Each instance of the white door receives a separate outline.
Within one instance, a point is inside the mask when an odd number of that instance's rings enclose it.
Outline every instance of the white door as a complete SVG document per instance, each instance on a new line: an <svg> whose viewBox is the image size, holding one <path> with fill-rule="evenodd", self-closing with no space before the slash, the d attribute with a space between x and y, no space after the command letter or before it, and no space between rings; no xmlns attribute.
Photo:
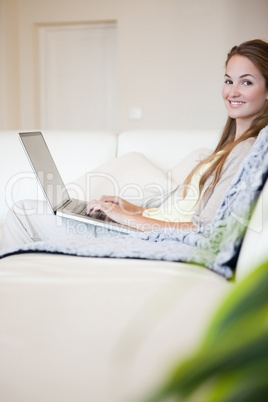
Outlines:
<svg viewBox="0 0 268 402"><path fill-rule="evenodd" d="M40 111L41 125L42 129L85 130L117 130L117 74L116 51L116 23L101 24L65 25L39 27L40 53Z"/></svg>

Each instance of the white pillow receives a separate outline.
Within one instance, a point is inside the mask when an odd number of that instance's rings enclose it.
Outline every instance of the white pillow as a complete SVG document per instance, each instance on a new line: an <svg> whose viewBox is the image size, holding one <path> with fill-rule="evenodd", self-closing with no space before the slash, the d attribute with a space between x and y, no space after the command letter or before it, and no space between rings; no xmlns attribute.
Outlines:
<svg viewBox="0 0 268 402"><path fill-rule="evenodd" d="M188 175L191 171L200 161L204 159L212 153L212 150L211 150L207 148L200 148L196 150L195 150L189 154L171 169L171 175L170 179L178 185L179 185L183 184Z"/></svg>
<svg viewBox="0 0 268 402"><path fill-rule="evenodd" d="M143 154L136 152L131 152L118 157L94 170L87 173L68 185L67 187L71 197L87 200L98 199L103 195L118 195L137 205L144 205L148 200L162 195L168 191L174 189L176 185L168 179L168 175L147 159Z"/></svg>

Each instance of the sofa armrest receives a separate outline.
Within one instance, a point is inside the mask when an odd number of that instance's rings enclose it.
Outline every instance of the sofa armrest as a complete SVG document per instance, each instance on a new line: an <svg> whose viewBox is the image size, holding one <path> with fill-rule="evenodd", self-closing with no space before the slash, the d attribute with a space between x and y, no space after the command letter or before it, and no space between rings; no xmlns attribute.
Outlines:
<svg viewBox="0 0 268 402"><path fill-rule="evenodd" d="M254 269L266 259L267 261L268 255L267 243L268 233L268 181L267 181L259 197L249 224L243 241L237 264L236 273L237 281L241 281L246 276L251 273Z"/></svg>

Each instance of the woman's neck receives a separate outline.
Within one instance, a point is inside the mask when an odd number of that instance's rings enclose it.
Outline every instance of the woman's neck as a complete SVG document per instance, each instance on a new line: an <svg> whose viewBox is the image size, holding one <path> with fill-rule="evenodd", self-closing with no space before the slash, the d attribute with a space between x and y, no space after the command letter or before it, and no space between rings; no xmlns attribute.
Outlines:
<svg viewBox="0 0 268 402"><path fill-rule="evenodd" d="M252 120L248 121L249 120L245 121L244 120L242 121L237 119L236 122L236 127L235 140L239 139L250 127Z"/></svg>

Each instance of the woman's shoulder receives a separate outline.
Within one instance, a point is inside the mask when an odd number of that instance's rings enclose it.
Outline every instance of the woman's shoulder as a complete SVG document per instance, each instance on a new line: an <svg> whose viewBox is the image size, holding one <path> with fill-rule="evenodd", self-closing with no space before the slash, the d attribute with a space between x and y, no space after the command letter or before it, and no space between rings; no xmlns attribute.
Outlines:
<svg viewBox="0 0 268 402"><path fill-rule="evenodd" d="M249 148L253 145L256 140L256 137L252 137L247 139L243 141L239 142L235 148L239 147L242 148Z"/></svg>
<svg viewBox="0 0 268 402"><path fill-rule="evenodd" d="M235 155L240 154L244 155L250 150L254 143L255 143L256 139L255 137L252 137L247 139L243 141L242 141L235 146L232 151L230 155Z"/></svg>
<svg viewBox="0 0 268 402"><path fill-rule="evenodd" d="M228 156L225 164L225 168L229 168L230 165L236 165L238 166L242 161L246 155L250 150L256 140L256 138L249 138L237 144L233 149Z"/></svg>

